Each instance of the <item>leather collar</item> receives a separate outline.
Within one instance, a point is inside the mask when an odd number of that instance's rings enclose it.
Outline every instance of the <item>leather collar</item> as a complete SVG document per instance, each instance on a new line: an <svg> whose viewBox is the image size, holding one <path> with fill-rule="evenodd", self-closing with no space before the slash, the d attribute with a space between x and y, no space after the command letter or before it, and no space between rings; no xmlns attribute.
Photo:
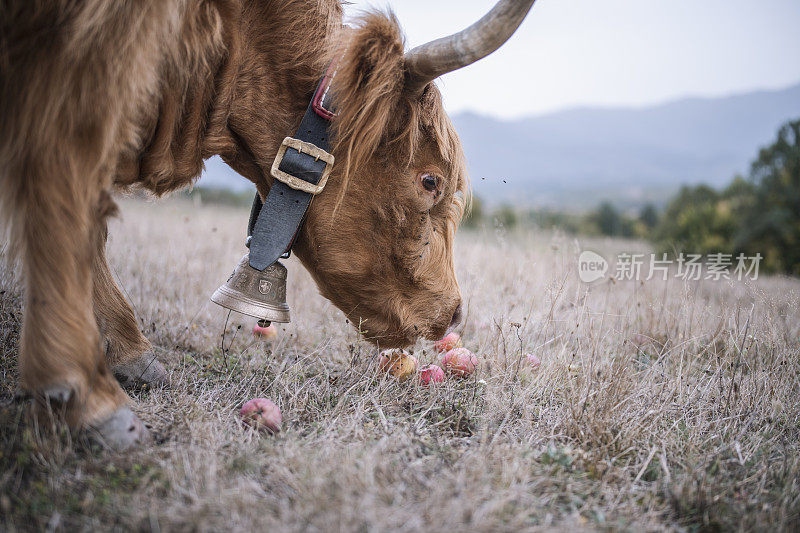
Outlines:
<svg viewBox="0 0 800 533"><path fill-rule="evenodd" d="M337 58L331 63L316 89L314 95L294 136L284 139L272 168L273 184L263 204L258 193L256 193L250 216L247 244L250 249L249 264L261 272L282 257L287 257L303 223L308 208L314 196L323 190L335 160L330 153L330 125L336 114L332 101L331 84L335 76L339 59L344 54L337 54Z"/></svg>

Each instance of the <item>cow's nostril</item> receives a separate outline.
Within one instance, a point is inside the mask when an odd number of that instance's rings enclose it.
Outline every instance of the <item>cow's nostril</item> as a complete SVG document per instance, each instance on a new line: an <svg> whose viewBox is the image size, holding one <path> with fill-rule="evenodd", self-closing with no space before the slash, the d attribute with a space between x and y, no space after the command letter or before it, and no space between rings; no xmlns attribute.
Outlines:
<svg viewBox="0 0 800 533"><path fill-rule="evenodd" d="M462 307L460 303L459 303L453 315L451 320L450 325L451 328L456 326L461 322L462 316Z"/></svg>

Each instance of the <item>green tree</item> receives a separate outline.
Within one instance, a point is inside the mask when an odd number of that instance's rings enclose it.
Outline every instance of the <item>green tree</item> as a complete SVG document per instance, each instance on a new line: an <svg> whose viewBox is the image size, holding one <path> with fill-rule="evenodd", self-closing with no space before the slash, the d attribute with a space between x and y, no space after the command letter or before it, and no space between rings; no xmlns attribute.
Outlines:
<svg viewBox="0 0 800 533"><path fill-rule="evenodd" d="M654 239L662 250L679 252L684 251L704 254L718 252L754 256L759 253L763 257L762 268L800 276L800 120L787 123L780 128L776 141L761 150L752 164L749 181L737 175L727 188L718 192L706 186L684 187L670 203L654 233Z"/></svg>
<svg viewBox="0 0 800 533"><path fill-rule="evenodd" d="M503 205L495 211L494 216L496 223L508 229L513 229L517 225L518 219L516 211L511 207L507 205Z"/></svg>
<svg viewBox="0 0 800 533"><path fill-rule="evenodd" d="M723 195L708 186L702 185L694 187L684 186L666 208L660 223L653 235L663 251L679 253L683 252L703 254L721 252L729 252L732 248L733 237L738 228L738 220L729 203L724 201Z"/></svg>
<svg viewBox="0 0 800 533"><path fill-rule="evenodd" d="M639 221L643 224L645 228L649 231L653 230L657 225L659 221L659 216L658 212L656 208L651 202L642 207L638 217Z"/></svg>
<svg viewBox="0 0 800 533"><path fill-rule="evenodd" d="M753 199L743 205L744 215L735 237L734 248L749 255L760 253L764 256L764 268L800 275L800 119L782 125L774 143L760 150L758 157L752 164L750 178L754 193ZM745 187L737 183L738 188Z"/></svg>
<svg viewBox="0 0 800 533"><path fill-rule="evenodd" d="M610 202L603 202L597 210L595 217L600 232L604 235L610 235L608 236L618 235L621 229L621 224L620 215Z"/></svg>

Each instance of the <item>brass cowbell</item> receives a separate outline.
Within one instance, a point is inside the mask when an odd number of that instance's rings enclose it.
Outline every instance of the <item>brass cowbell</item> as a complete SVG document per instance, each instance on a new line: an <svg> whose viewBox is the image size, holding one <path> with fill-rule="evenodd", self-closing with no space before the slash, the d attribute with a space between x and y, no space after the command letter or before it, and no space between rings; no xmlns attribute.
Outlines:
<svg viewBox="0 0 800 533"><path fill-rule="evenodd" d="M267 322L290 323L290 311L286 299L287 268L277 260L263 271L259 271L249 265L249 254L246 254L241 260L225 284L219 287L210 298L213 302L225 308L260 319L260 323Z"/></svg>

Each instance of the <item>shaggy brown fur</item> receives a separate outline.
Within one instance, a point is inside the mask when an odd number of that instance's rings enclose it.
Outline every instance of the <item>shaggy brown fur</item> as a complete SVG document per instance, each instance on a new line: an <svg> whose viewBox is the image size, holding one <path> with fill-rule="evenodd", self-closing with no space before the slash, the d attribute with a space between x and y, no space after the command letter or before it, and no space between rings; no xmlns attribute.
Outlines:
<svg viewBox="0 0 800 533"><path fill-rule="evenodd" d="M331 190L315 199L316 208L305 224L297 252L317 280L323 294L341 307L356 324L362 318L367 337L388 346L409 344L419 336L438 338L443 334L460 299L452 263L452 246L455 229L461 219L466 182L464 158L458 138L443 109L439 92L431 85L420 98L410 96L403 91L403 39L396 21L391 15L367 14L351 37L350 46L333 86L341 114L335 122L338 196ZM425 170L441 178L439 190L432 194L421 188L418 175Z"/></svg>
<svg viewBox="0 0 800 533"><path fill-rule="evenodd" d="M26 286L25 322L20 355L22 386L35 394L53 386L67 387L74 393L66 409L70 423L76 426L102 421L127 400L108 367L133 361L150 347L107 267L104 254L106 218L115 211L110 192L115 188L142 188L159 195L191 184L201 172L203 159L216 153L266 195L271 184L269 169L282 139L294 132L318 80L342 39L348 46L333 86L341 113L335 124L335 170L325 191L313 201L295 251L319 284L320 290L381 346L407 345L420 336L431 338L442 336L461 300L452 265L453 234L462 214L466 182L463 154L435 87L429 86L420 98L404 92L403 39L393 15L368 14L353 31L343 32L339 0L83 0L3 0L0 4L0 206L16 252L22 262ZM423 189L420 177L424 172L437 176L437 191Z"/></svg>

